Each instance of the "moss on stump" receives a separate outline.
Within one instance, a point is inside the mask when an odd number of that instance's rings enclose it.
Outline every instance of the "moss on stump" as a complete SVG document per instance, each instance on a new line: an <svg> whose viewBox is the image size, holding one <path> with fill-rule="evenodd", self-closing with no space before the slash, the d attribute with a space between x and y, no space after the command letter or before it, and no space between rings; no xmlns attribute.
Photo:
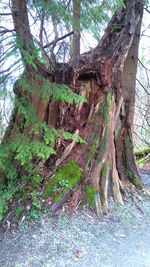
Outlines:
<svg viewBox="0 0 150 267"><path fill-rule="evenodd" d="M63 193L69 191L69 189L75 189L80 179L82 174L76 161L73 160L69 162L62 167L57 169L56 171L52 177L50 177L46 183L45 189L43 193L43 198L46 199L50 197L51 196L55 197L53 198L54 202L60 200L63 194Z"/></svg>

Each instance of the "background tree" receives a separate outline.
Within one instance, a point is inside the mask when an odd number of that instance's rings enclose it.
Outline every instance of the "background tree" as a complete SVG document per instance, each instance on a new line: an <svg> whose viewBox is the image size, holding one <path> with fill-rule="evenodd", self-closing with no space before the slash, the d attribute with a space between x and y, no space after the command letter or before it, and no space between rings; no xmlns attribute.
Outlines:
<svg viewBox="0 0 150 267"><path fill-rule="evenodd" d="M40 17L40 41L32 35L28 14L27 1L11 0L11 7L15 36L14 43L21 56L24 67L24 71L21 77L14 83L15 102L10 122L1 144L0 163L2 193L2 215L6 210L7 198L31 199L34 191L41 191L41 198L48 199L53 203L52 210L60 208L68 199L72 210L76 209L81 200L95 208L97 215L101 217L102 207L107 210L109 196L113 196L116 202L123 204L122 193L126 194L126 189L130 188L132 184L143 188L135 161L133 151L132 132L135 98L135 85L140 31L143 11L143 5L141 1L129 0L124 2L122 9L117 10L107 27L104 35L95 48L80 56L78 65L75 69L65 62L61 63L62 55L62 44L56 47L60 40L65 40L66 34L59 37L56 31L63 33L64 29L69 28L69 20L68 11L70 7L70 1L66 3L49 1L44 2L44 13L39 0L33 5L33 9ZM54 29L54 41L45 43L49 34L45 29L49 21L49 17ZM64 26L59 20L60 12L63 17ZM8 78L8 72L6 76L2 76L3 81ZM7 190L11 187L11 193ZM73 33L69 31L68 36ZM29 1L30 6L33 3Z"/></svg>
<svg viewBox="0 0 150 267"><path fill-rule="evenodd" d="M135 128L135 136L136 134L140 144L140 146L149 147L150 145L149 131L150 127L150 95L149 76L149 72L150 72L148 63L148 61L146 65L143 61L143 64L139 59L139 74L137 79L137 83L136 98L137 98L136 105Z"/></svg>
<svg viewBox="0 0 150 267"><path fill-rule="evenodd" d="M74 64L79 57L80 53L80 0L73 0L73 33L74 31L73 35L72 52L72 61Z"/></svg>

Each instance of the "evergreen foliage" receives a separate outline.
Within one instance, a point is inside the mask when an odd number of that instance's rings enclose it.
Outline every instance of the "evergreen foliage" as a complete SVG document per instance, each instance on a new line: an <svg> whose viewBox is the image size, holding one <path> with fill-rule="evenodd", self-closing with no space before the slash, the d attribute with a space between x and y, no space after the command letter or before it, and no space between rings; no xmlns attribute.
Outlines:
<svg viewBox="0 0 150 267"><path fill-rule="evenodd" d="M39 94L41 99L45 101L52 100L62 101L68 103L77 103L85 102L86 99L72 92L68 86L61 84L51 83L44 79L40 81L42 85L40 91L38 92L34 83L30 82L25 78L20 78L14 86L16 94L21 96L15 99L15 104L14 109L17 109L18 115L21 115L21 121L18 125L18 129L15 130L15 138L12 137L12 141L8 143L4 143L0 145L0 183L1 181L0 192L1 199L0 204L0 220L4 215L8 208L8 204L15 195L19 192L19 197L21 197L21 191L22 183L32 187L38 188L42 182L42 178L39 171L38 166L36 168L36 162L41 161L45 162L50 157L56 154L55 147L57 138L61 138L65 140L75 141L81 144L85 141L79 136L69 132L61 131L47 125L38 119L36 112L31 103L28 95L32 94L34 97L35 93ZM23 129L31 129L25 134ZM27 198L32 198L31 194L29 193ZM18 216L18 209L16 212L16 216ZM23 92L27 92L24 96ZM34 136L35 140L32 140Z"/></svg>
<svg viewBox="0 0 150 267"><path fill-rule="evenodd" d="M24 197L32 200L32 205L34 209L32 213L33 218L37 216L36 211L41 207L39 202L41 186L44 178L40 171L39 162L45 163L48 159L56 156L56 146L58 138L83 144L84 140L79 136L70 132L62 131L49 126L38 118L37 112L32 104L31 97L39 97L40 101L46 102L53 101L63 102L67 104L78 104L86 102L85 98L73 92L71 88L65 84L52 82L45 78L41 78L37 67L36 62L42 63L47 71L52 75L53 69L57 72L56 60L63 61L68 59L71 51L70 46L70 39L67 43L64 40L56 46L60 33L63 34L72 30L72 1L49 0L45 1L40 0L36 1L30 0L28 4L31 10L30 15L31 31L33 35L33 45L29 43L30 50L24 49L24 40L20 40L16 35L12 29L0 34L1 41L3 48L3 54L1 58L1 62L3 69L0 73L0 100L3 99L4 92L13 87L15 96L13 112L19 115L19 120L15 129L13 129L14 124L13 117L9 126L14 132L8 142L5 142L5 137L0 147L0 220L4 217L13 198L19 199ZM107 22L111 14L118 8L124 7L122 0L105 1L91 0L83 0L81 3L81 34L87 31L91 32L96 40L99 38L100 30L101 26ZM55 174L50 179L50 183L44 191L44 198L49 197L53 192L55 197L55 201L59 200L64 192L73 189L81 178L81 171L75 161L71 161L61 168L56 169ZM86 197L89 203L94 205L94 196L95 190L91 187L87 187L85 191ZM34 78L30 79L24 75L23 71L26 67L26 65L30 66L34 74ZM38 26L43 19L43 28L50 24L54 30L45 32L42 27L34 32L34 25ZM109 102L112 96L108 94L108 98L105 107L105 123L107 123L109 107ZM102 152L106 144L106 135L100 144ZM19 217L24 207L19 207L16 211L16 216ZM40 83L41 87L37 89L36 80ZM118 31L117 25L114 25L114 32ZM16 75L11 85L9 80ZM43 31L41 39L39 38L41 31ZM27 189L22 191L22 187ZM10 64L11 58L13 63ZM9 64L9 68L5 67Z"/></svg>

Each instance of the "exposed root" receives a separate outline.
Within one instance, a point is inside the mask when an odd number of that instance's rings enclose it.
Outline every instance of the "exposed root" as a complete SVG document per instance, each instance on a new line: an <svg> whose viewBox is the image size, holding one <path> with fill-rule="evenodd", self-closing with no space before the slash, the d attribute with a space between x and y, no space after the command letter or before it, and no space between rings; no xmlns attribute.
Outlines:
<svg viewBox="0 0 150 267"><path fill-rule="evenodd" d="M62 208L63 204L64 205L71 195L73 191L72 190L68 190L70 191L65 193L64 194L60 201L55 202L51 207L51 209L54 213L55 212L61 208Z"/></svg>
<svg viewBox="0 0 150 267"><path fill-rule="evenodd" d="M98 217L101 218L102 216L102 209L100 197L99 192L98 192L96 193L95 194L95 210Z"/></svg>
<svg viewBox="0 0 150 267"><path fill-rule="evenodd" d="M67 208L72 212L76 212L79 205L80 205L83 193L82 185L80 185L76 191L74 191L72 195L71 195L69 200L67 204Z"/></svg>

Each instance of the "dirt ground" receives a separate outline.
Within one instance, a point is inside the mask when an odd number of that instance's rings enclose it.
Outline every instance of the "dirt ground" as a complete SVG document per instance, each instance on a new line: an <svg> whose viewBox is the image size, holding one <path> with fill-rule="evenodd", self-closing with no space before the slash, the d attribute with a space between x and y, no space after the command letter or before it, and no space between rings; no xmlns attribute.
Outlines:
<svg viewBox="0 0 150 267"><path fill-rule="evenodd" d="M72 216L61 211L54 214L49 211L48 213L31 222L26 222L20 225L18 229L12 230L0 235L0 267L150 267L150 200L142 197L136 205L131 199L128 203L123 206L117 206L112 203L110 207L110 212L100 220L87 208L82 209ZM150 180L150 175L145 172L145 177L147 184Z"/></svg>

